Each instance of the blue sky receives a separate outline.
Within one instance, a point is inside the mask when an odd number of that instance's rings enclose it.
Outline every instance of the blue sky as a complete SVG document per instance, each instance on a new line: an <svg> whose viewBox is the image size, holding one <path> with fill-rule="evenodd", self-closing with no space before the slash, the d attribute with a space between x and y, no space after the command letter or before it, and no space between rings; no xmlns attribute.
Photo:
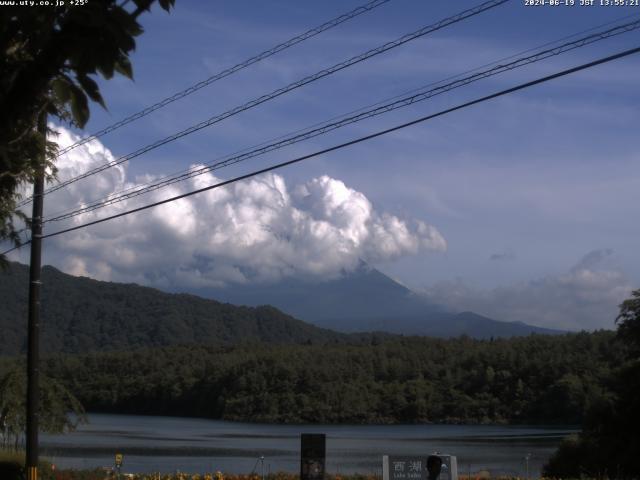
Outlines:
<svg viewBox="0 0 640 480"><path fill-rule="evenodd" d="M290 189L325 176L366 197L382 226L391 217L412 226L418 221L436 229L446 243L446 251L433 236L422 244L407 244L388 256L379 245L358 252L391 277L454 308L471 309L501 319L568 328L612 328L617 303L640 284L639 237L640 171L638 143L639 59L637 55L473 107L277 172ZM568 6L525 6L523 1L516 0L434 33L279 98L133 160L122 174L128 181L175 172L384 99L628 15L640 16L640 7ZM170 16L158 9L141 17L145 29L133 58L135 82L120 78L99 82L110 111L94 107L86 132L92 132L365 2L361 1L246 1L206 2L179 0ZM429 1L393 0L387 4L204 89L100 140L116 157L357 54L480 3L468 1ZM640 44L640 33L636 31L465 87L409 107L217 172L220 179L326 147ZM75 273L116 280L132 280L162 286L153 260L137 262L140 252L91 263L93 256L81 243L90 237L56 241L45 253L45 261ZM172 288L188 277L193 260L173 266ZM125 257L147 275L137 276L119 267ZM123 224L114 223L100 230L108 237L121 231ZM201 204L177 215L207 215ZM242 191L234 193L242 203Z"/></svg>

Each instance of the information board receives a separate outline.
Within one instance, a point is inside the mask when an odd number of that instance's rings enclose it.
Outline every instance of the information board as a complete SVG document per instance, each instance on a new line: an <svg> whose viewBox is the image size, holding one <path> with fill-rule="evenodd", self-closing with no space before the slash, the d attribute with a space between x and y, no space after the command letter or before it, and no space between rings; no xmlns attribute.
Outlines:
<svg viewBox="0 0 640 480"><path fill-rule="evenodd" d="M427 467L429 455L421 456L385 456L383 458L383 480L429 480L429 473ZM436 480L458 480L457 464L457 460L455 456L446 454L432 454L439 457L442 461L441 470Z"/></svg>

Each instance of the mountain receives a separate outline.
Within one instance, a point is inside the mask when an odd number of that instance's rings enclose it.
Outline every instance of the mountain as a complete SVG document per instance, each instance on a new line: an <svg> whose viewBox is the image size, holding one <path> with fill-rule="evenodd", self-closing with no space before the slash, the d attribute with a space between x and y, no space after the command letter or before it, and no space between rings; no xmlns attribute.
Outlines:
<svg viewBox="0 0 640 480"><path fill-rule="evenodd" d="M441 314L445 312L444 308L430 303L424 298L370 266L363 263L353 272L343 272L339 277L326 281L307 281L296 279L286 279L274 284L260 285L236 285L226 288L205 288L191 291L191 293L239 305L273 305L293 316L312 323L323 324L338 319L343 319L349 323L343 328L353 331L351 323L358 324L380 317L396 318L401 317Z"/></svg>
<svg viewBox="0 0 640 480"><path fill-rule="evenodd" d="M227 289L198 290L189 294L164 292L139 285L104 282L65 274L50 266L43 267L42 310L42 352L84 353L99 350L114 350L199 343L206 345L228 345L247 342L294 343L357 343L370 336L365 334L353 336L353 332L384 332L392 334L423 335L446 338L466 335L477 338L522 336L534 333L563 333L515 322L502 322L469 312L455 313L433 304L375 269L363 264L356 271L342 274L339 278L323 282L286 281L270 286L237 286ZM0 272L0 354L15 354L25 351L28 286L28 267L13 262L8 272Z"/></svg>
<svg viewBox="0 0 640 480"><path fill-rule="evenodd" d="M440 305L434 304L374 268L362 263L354 272L345 272L337 278L321 282L315 281L286 280L270 285L235 285L231 288L200 289L191 292L204 297L217 299L240 305L257 305L270 304L295 317L322 327L341 332L370 332L374 331L408 335L423 335L447 338L465 335L482 339L528 335L532 333L545 334L559 334L565 332L528 325L520 322L507 322L495 320L472 312L453 312Z"/></svg>
<svg viewBox="0 0 640 480"><path fill-rule="evenodd" d="M43 352L79 353L100 350L122 350L135 348L196 343L208 345L222 345L261 341L273 343L328 343L347 342L347 336L302 322L270 306L254 307L235 306L186 294L173 294L137 285L105 282L65 274L50 266L45 266L42 271L41 320L42 329L41 346ZM28 289L28 267L12 262L8 271L0 273L0 354L17 354L25 351Z"/></svg>

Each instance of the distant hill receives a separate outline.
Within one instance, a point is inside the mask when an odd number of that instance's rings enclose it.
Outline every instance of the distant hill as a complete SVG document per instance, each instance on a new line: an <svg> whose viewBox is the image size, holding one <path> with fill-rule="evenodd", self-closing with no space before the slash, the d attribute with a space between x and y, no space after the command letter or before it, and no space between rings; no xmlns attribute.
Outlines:
<svg viewBox="0 0 640 480"><path fill-rule="evenodd" d="M120 350L145 347L198 343L208 345L219 345L261 341L273 343L327 343L346 342L347 336L302 322L272 307L239 307L186 294L172 294L133 284L110 283L65 274L47 265L42 272L43 280L41 322L43 330L41 344L43 352L83 353L98 350ZM13 262L8 272L0 272L0 354L16 354L25 351L28 286L28 267Z"/></svg>
<svg viewBox="0 0 640 480"><path fill-rule="evenodd" d="M557 334L565 332L533 326L518 322L499 321L471 312L452 312L442 306L432 303L374 268L362 263L354 272L344 273L336 279L321 282L286 280L270 285L235 285L231 288L202 289L192 292L202 296L241 305L253 305L270 304L295 317L322 327L342 332L368 332L375 331L409 335L422 335L446 338L464 335L482 339L528 335L532 333L547 334Z"/></svg>

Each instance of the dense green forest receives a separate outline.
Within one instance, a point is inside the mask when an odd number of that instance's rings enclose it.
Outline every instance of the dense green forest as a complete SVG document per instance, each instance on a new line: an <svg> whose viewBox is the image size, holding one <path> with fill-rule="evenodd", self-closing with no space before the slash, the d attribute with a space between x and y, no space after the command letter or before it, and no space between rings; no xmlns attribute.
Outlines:
<svg viewBox="0 0 640 480"><path fill-rule="evenodd" d="M557 336L533 336L489 341L462 338L447 340L416 337L372 337L368 345L275 345L259 344L230 347L184 346L82 355L59 355L45 358L43 372L58 380L77 396L88 411L197 416L226 419L271 422L321 422L384 423L439 422L492 423L496 422L580 424L586 410L604 396L602 382L622 360L612 331ZM4 359L4 367L16 360Z"/></svg>
<svg viewBox="0 0 640 480"><path fill-rule="evenodd" d="M43 327L41 347L44 352L84 353L97 350L128 350L138 348L194 343L213 345L235 344L245 342L293 343L314 342L329 343L355 341L351 337L302 322L270 306L253 308L236 306L185 294L171 294L133 284L103 282L65 274L51 267L43 267L42 305L41 322ZM3 310L0 316L0 354L11 355L25 352L28 284L28 267L12 262L8 271L0 271L0 304Z"/></svg>

